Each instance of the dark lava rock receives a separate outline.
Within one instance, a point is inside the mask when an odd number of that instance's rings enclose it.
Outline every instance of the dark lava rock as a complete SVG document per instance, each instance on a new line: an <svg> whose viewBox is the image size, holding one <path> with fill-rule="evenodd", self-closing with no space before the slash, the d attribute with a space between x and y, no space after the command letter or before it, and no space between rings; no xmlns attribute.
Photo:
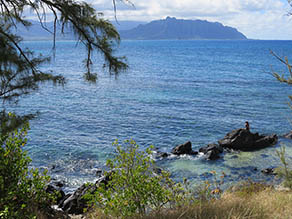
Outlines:
<svg viewBox="0 0 292 219"><path fill-rule="evenodd" d="M66 194L63 198L63 199L59 201L58 206L58 208L62 208L63 204L64 206L64 201L68 199L72 194L70 193L68 194Z"/></svg>
<svg viewBox="0 0 292 219"><path fill-rule="evenodd" d="M156 155L156 157L157 159L162 158L166 158L170 156L170 154L166 152L162 152L158 151Z"/></svg>
<svg viewBox="0 0 292 219"><path fill-rule="evenodd" d="M276 143L277 143L278 138L276 134L268 136L260 135L257 133L252 133L248 130L244 129L236 129L238 130L234 130L226 135L224 138L218 141L219 145L223 147L224 148L228 148L236 150L247 151L252 151L261 149L272 145Z"/></svg>
<svg viewBox="0 0 292 219"><path fill-rule="evenodd" d="M54 184L58 187L63 187L64 185L64 183L59 181Z"/></svg>
<svg viewBox="0 0 292 219"><path fill-rule="evenodd" d="M101 177L102 175L102 169L97 169L96 171L96 175L97 177Z"/></svg>
<svg viewBox="0 0 292 219"><path fill-rule="evenodd" d="M219 152L215 150L212 150L208 151L205 155L205 159L210 160L215 160L219 158L220 158L219 153Z"/></svg>
<svg viewBox="0 0 292 219"><path fill-rule="evenodd" d="M52 185L59 188L64 187L65 183L65 181L61 180L62 181L55 179L51 179L50 185Z"/></svg>
<svg viewBox="0 0 292 219"><path fill-rule="evenodd" d="M209 144L206 146L199 149L199 152L201 152L205 154L205 159L212 160L214 160L220 158L219 154L223 152L223 148L222 147L218 145L213 143L214 144Z"/></svg>
<svg viewBox="0 0 292 219"><path fill-rule="evenodd" d="M285 138L292 139L292 131L290 131L290 132L282 136Z"/></svg>
<svg viewBox="0 0 292 219"><path fill-rule="evenodd" d="M171 153L177 155L184 155L182 154L195 155L199 153L192 150L192 145L190 141L189 141L185 143L177 146L172 149Z"/></svg>
<svg viewBox="0 0 292 219"><path fill-rule="evenodd" d="M216 152L221 153L223 152L223 148L220 146L214 143L210 144L208 144L208 145L199 149L199 152L201 152L205 154L206 153L209 151L218 151Z"/></svg>
<svg viewBox="0 0 292 219"><path fill-rule="evenodd" d="M61 205L59 205L60 209L61 207L63 211L69 214L82 214L84 209L88 207L87 205L87 201L83 199L84 195L88 193L94 193L98 187L94 184L87 185L85 184L80 187L72 194L62 201Z"/></svg>
<svg viewBox="0 0 292 219"><path fill-rule="evenodd" d="M100 184L104 184L106 186L108 185L110 180L111 180L111 175L115 170L111 170L105 175L101 177L93 184L84 184L80 187L72 194L66 195L60 203L59 206L63 211L69 214L82 214L84 209L88 207L87 205L87 201L84 199L84 195L90 193L88 194L92 194L95 193Z"/></svg>
<svg viewBox="0 0 292 219"><path fill-rule="evenodd" d="M254 143L254 147L259 148L259 149L264 148L268 146L276 144L278 140L278 138L276 134L272 134L274 135L266 136L258 140Z"/></svg>
<svg viewBox="0 0 292 219"><path fill-rule="evenodd" d="M261 170L261 172L267 175L277 175L276 171L275 173L275 168L268 168Z"/></svg>

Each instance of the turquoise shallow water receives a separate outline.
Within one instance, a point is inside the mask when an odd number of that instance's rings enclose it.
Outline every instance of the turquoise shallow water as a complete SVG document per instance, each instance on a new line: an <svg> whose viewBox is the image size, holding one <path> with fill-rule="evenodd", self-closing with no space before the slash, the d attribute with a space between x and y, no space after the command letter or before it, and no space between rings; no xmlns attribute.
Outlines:
<svg viewBox="0 0 292 219"><path fill-rule="evenodd" d="M292 41L123 41L118 52L127 56L130 69L116 78L101 70L98 72L99 78L96 84L88 84L82 79L83 68L82 61L86 55L82 46L75 46L75 42L67 42L57 42L56 56L51 63L41 68L63 74L69 80L65 87L45 86L36 93L21 99L17 106L11 105L10 109L23 113L40 112L40 116L31 122L31 129L28 136L29 142L26 148L33 160L32 164L37 167L48 168L53 177L65 181L68 191L87 181L96 180L95 171L99 168L104 168L105 161L115 153L112 143L116 138L122 140L133 138L143 149L152 144L160 150L169 152L174 146L190 140L195 150L207 144L218 140L231 130L244 126L246 119L250 122L252 131L268 134L275 133L281 135L291 130L291 110L287 107L288 97L292 88L278 82L270 73L273 69L284 74L285 68L276 59L269 54L269 48L281 56L292 54ZM183 176L196 182L211 176L207 174L210 170L223 171L227 174L226 180L228 183L248 178L263 180L273 180L254 170L280 165L275 153L279 145L250 154L246 152L226 154L223 159L214 162L206 161L200 157L192 157L188 156L157 161L159 165L171 171L174 179L180 180ZM48 42L25 42L23 46L32 48L36 53L51 54L52 43ZM292 147L290 141L280 138L279 142L287 144L287 155L292 164ZM95 59L97 68L102 60L97 55Z"/></svg>

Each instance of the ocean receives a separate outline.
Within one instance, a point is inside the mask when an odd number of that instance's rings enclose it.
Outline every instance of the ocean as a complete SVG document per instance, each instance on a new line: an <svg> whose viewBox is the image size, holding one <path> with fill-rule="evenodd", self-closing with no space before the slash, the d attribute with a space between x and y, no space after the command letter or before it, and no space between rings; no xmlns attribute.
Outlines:
<svg viewBox="0 0 292 219"><path fill-rule="evenodd" d="M117 53L128 58L129 70L116 76L112 76L102 69L102 58L99 54L94 57L94 64L98 79L96 84L86 82L83 78L84 67L82 61L87 56L84 48L72 41L58 41L55 56L50 63L42 66L42 70L64 75L68 81L64 87L48 84L42 85L40 90L20 99L18 105L8 105L8 109L22 114L36 112L40 113L37 118L31 121L28 136L28 143L25 148L32 159L32 166L48 170L53 178L64 182L66 191L71 191L86 182L94 182L97 178L96 173L97 169L105 169L105 162L115 154L115 147L111 144L116 138L121 142L127 139L134 139L142 150L153 144L160 151L169 152L177 145L191 140L194 150L223 138L225 134L235 129L244 127L244 122L249 121L252 132L267 134L275 133L280 136L291 130L291 110L288 105L289 100L288 95L292 93L292 87L277 81L272 75L273 71L288 75L285 66L269 53L270 49L282 57L287 56L292 58L292 41L265 41L255 40L233 41L199 40L178 40L166 41L122 41ZM280 137L277 145L255 152L236 152L224 154L220 160L208 161L201 156L191 156L171 157L157 161L157 165L170 171L174 180L181 181L184 177L197 184L211 177L210 171L215 170L219 176L223 170L226 175L225 180L227 185L251 178L255 180L273 182L273 177L262 174L259 170L270 167L276 167L281 164L276 154L281 145L286 145L286 157L292 165L292 141ZM21 46L30 48L37 54L52 55L52 41L26 41Z"/></svg>

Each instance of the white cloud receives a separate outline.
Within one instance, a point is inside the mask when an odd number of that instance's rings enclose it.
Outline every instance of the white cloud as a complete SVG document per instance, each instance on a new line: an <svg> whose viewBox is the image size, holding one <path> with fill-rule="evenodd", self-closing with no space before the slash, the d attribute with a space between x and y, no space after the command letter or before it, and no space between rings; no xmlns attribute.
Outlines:
<svg viewBox="0 0 292 219"><path fill-rule="evenodd" d="M117 3L117 16L119 20L127 20L150 21L156 19L161 19L168 16L186 19L205 19L211 21L216 21L221 22L225 25L233 26L250 38L263 39L292 39L292 19L286 15L290 8L286 0L130 0L134 3L135 8L120 2ZM111 0L86 0L95 6L97 10L103 11L106 17L113 20L114 14Z"/></svg>

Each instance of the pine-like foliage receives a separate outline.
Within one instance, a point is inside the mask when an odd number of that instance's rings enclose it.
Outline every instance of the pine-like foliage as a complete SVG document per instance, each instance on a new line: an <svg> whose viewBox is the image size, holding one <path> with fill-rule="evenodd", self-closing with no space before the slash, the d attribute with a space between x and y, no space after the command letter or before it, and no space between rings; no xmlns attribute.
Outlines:
<svg viewBox="0 0 292 219"><path fill-rule="evenodd" d="M17 100L18 97L22 95L27 94L31 91L37 89L39 82L52 81L62 83L64 82L64 78L61 76L54 76L51 74L47 74L42 72L37 69L38 65L44 62L48 61L48 58L38 57L33 59L33 53L28 50L22 50L19 46L20 38L9 31L12 25L1 20L0 33L0 77L1 81L0 92L0 96L3 101Z"/></svg>
<svg viewBox="0 0 292 219"><path fill-rule="evenodd" d="M53 45L55 49L56 30L57 24L61 25L63 31L65 27L69 28L73 31L77 38L87 49L87 55L85 58L85 63L86 69L85 78L89 80L96 80L96 75L91 72L92 62L92 51L100 52L104 57L105 63L102 64L103 67L107 67L110 73L116 74L128 67L123 57L116 57L113 55L115 47L119 44L120 38L118 33L112 24L108 21L103 19L101 13L97 14L96 10L87 3L73 0L0 0L0 69L1 85L0 98L3 100L10 100L20 96L38 88L38 82L51 81L63 84L65 79L61 76L57 76L39 71L38 66L49 59L41 57L34 57L32 52L27 50L25 52L19 45L21 38L11 33L11 27L16 27L16 24L21 24L29 28L30 23L23 18L23 11L29 9L36 13L40 23L46 29L43 23L48 13L54 14L54 29L52 33Z"/></svg>
<svg viewBox="0 0 292 219"><path fill-rule="evenodd" d="M61 84L65 83L64 77L55 73L48 73L40 71L39 67L42 63L50 61L48 57L36 56L29 49L23 49L20 45L21 37L12 33L11 29L21 25L29 28L30 24L23 16L24 10L30 10L36 14L40 23L44 29L52 33L53 49L55 49L55 45L57 25L61 25L62 33L64 33L64 28L70 28L76 36L78 42L81 42L87 50L87 54L84 61L86 70L84 76L84 78L90 81L96 81L97 75L92 72L92 53L96 51L104 56L104 62L101 66L108 69L110 74L117 74L128 67L125 61L125 57L118 57L114 56L115 49L118 45L120 41L120 36L112 24L108 21L102 18L102 14L96 12L96 10L87 3L75 0L0 0L0 96L0 100L4 103L8 101L17 101L19 97L36 90L42 82L51 82ZM54 27L53 31L48 30L44 24L47 14L52 14L54 18ZM126 0L113 0L114 10L116 10L116 1L120 1L129 2Z"/></svg>

